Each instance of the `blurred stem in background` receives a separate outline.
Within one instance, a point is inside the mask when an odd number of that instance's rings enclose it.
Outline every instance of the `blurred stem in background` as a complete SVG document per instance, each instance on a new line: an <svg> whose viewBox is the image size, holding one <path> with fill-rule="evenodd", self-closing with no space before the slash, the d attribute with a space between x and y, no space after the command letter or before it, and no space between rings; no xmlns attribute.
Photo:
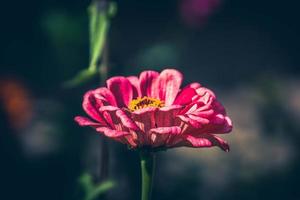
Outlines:
<svg viewBox="0 0 300 200"><path fill-rule="evenodd" d="M153 179L155 168L155 153L145 150L146 151L142 150L140 153L141 171L142 178L141 185L142 183L141 190L142 190L141 195L141 200L151 200L152 192Z"/></svg>
<svg viewBox="0 0 300 200"><path fill-rule="evenodd" d="M115 4L110 2L107 0L93 0L91 4L88 9L89 13L90 33L90 61L89 66L87 70L96 73L98 72L100 75L100 86L104 85L108 75L109 69L109 63L108 40L108 34L111 16L115 15ZM109 150L107 142L107 139L102 137L100 140L100 150L99 155L97 158L98 162L97 163L96 182L101 184L93 190L86 192L87 198L96 199L100 196L104 199L105 192L113 187L113 185L111 182L107 182L109 165ZM106 187L107 184L110 187ZM97 190L99 187L102 188Z"/></svg>
<svg viewBox="0 0 300 200"><path fill-rule="evenodd" d="M108 40L108 33L110 25L110 21L112 17L116 14L116 4L107 0L93 0L90 5L88 9L89 17L89 26L90 48L90 59L88 68L81 71L73 78L63 84L67 87L74 87L82 84L92 78L99 73L100 75L100 86L104 85L108 75L109 71L109 63ZM99 151L99 156L97 156L97 170L95 176L94 182L91 175L87 174L83 174L80 178L80 184L84 190L85 196L84 200L92 200L100 198L103 199L106 192L114 186L113 182L108 180L109 158L109 151L107 142L106 138L101 137L99 143L100 146Z"/></svg>
<svg viewBox="0 0 300 200"><path fill-rule="evenodd" d="M108 75L109 60L108 47L108 39L109 17L108 19L109 1L107 0L96 0L91 3L89 8L90 30L90 59L89 70L96 71L98 70L100 77L100 86L104 85ZM100 153L98 157L96 179L97 182L101 183L108 178L109 158L108 140L104 137L101 137L100 142Z"/></svg>

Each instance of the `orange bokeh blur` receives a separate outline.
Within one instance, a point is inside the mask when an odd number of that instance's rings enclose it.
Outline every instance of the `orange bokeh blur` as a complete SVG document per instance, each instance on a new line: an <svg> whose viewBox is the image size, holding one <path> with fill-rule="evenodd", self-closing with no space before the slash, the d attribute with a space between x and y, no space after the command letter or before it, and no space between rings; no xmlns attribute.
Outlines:
<svg viewBox="0 0 300 200"><path fill-rule="evenodd" d="M29 91L28 90L21 81L18 80L13 78L1 78L0 81L0 102L3 109L6 113L9 122L11 127L14 129L19 130L26 127L32 118L33 114L32 103L32 99Z"/></svg>

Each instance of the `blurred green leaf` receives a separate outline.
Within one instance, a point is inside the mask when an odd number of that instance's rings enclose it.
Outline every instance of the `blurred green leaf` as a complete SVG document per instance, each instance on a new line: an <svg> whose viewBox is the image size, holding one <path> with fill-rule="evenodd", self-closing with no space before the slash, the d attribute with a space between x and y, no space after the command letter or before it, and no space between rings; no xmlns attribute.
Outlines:
<svg viewBox="0 0 300 200"><path fill-rule="evenodd" d="M113 181L107 180L109 181L105 181L95 186L91 192L87 195L86 200L93 200L100 196L101 195L107 192L115 186L115 183Z"/></svg>
<svg viewBox="0 0 300 200"><path fill-rule="evenodd" d="M116 2L110 2L108 10L108 14L110 18L114 17L116 15L117 11L117 6Z"/></svg>
<svg viewBox="0 0 300 200"><path fill-rule="evenodd" d="M81 71L73 78L65 82L64 81L63 87L67 88L71 88L79 85L90 80L94 77L96 76L98 71L94 68L92 69L88 68Z"/></svg>
<svg viewBox="0 0 300 200"><path fill-rule="evenodd" d="M64 87L74 87L87 81L94 77L96 74L102 71L96 68L102 65L98 63L102 56L104 47L106 41L110 23L110 19L116 14L117 10L116 3L112 2L109 3L108 7L104 7L100 5L98 1L93 1L90 5L88 9L89 17L89 21L90 53L90 60L88 69L83 70L77 74L74 78L64 83Z"/></svg>
<svg viewBox="0 0 300 200"><path fill-rule="evenodd" d="M92 176L90 174L86 173L84 173L84 174L80 176L79 181L80 184L83 188L85 192L86 193L88 194L92 192L93 188Z"/></svg>
<svg viewBox="0 0 300 200"><path fill-rule="evenodd" d="M89 35L90 39L89 37L90 45L90 55L93 50L93 47L95 32L97 21L97 10L96 6L90 5L88 9L89 19Z"/></svg>
<svg viewBox="0 0 300 200"><path fill-rule="evenodd" d="M97 63L100 59L103 53L103 49L105 44L110 24L110 19L116 15L117 9L116 3L112 2L110 2L107 8L103 6L100 5L99 2L95 1L96 2L92 2L88 9L89 16L90 22L89 27L90 25L90 64L88 68L93 69L97 67Z"/></svg>
<svg viewBox="0 0 300 200"><path fill-rule="evenodd" d="M98 11L97 7L94 3L90 9L90 19L91 23L90 32L91 30L90 37L90 42L91 48L90 57L90 63L89 67L90 69L94 69L97 67L97 63L102 55L103 49L106 39L109 23L108 18L106 12L102 11Z"/></svg>
<svg viewBox="0 0 300 200"><path fill-rule="evenodd" d="M84 190L85 195L84 200L93 200L97 198L101 195L105 193L109 190L113 188L115 185L114 181L108 180L98 184L94 184L91 175L87 173L85 173L79 178L79 182L81 186Z"/></svg>

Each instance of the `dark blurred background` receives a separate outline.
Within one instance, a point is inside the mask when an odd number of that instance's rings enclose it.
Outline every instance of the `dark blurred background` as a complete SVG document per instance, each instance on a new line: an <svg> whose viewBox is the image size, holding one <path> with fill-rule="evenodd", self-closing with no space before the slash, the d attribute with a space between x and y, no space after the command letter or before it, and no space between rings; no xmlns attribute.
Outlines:
<svg viewBox="0 0 300 200"><path fill-rule="evenodd" d="M113 19L109 34L110 68L110 76L137 74L146 69L162 70L167 67L177 68L183 72L186 83L196 81L214 90L225 106L234 123L234 132L223 137L231 144L231 152L225 153L218 149L191 149L183 148L159 153L157 163L157 173L155 179L153 199L159 200L176 199L203 199L207 200L232 199L300 199L299 183L300 173L299 145L300 141L300 89L299 24L300 14L298 1L260 0L245 1L237 0L176 0L153 1L122 0L116 1L118 6L117 16ZM89 89L98 87L100 82L98 77L76 88L63 88L62 84L88 65L89 48L87 7L90 2L86 0L35 1L37 0L21 1L2 1L0 11L1 30L0 35L1 51L0 68L0 199L6 200L23 199L63 199L82 199L78 180L83 172L96 173L100 136L88 128L81 128L73 121L74 115L83 114L81 107L82 95ZM140 172L137 152L127 150L125 146L109 141L110 156L109 167L109 177L118 183L104 198L114 200L139 199L140 185Z"/></svg>

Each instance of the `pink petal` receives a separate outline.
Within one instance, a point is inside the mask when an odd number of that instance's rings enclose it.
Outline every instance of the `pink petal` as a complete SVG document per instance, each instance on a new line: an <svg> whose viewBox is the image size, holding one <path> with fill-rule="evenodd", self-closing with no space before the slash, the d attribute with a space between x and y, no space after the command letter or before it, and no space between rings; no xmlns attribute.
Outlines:
<svg viewBox="0 0 300 200"><path fill-rule="evenodd" d="M185 132L187 131L192 134L193 132L196 135L207 134L205 133L218 134L227 133L231 131L232 129L232 124L230 119L226 115L225 117L221 114L215 115L208 118L197 116L190 114L186 115L178 115L178 118L189 125L187 130L185 130Z"/></svg>
<svg viewBox="0 0 300 200"><path fill-rule="evenodd" d="M227 133L231 132L233 127L231 119L227 116L225 118L224 128L223 129L223 133Z"/></svg>
<svg viewBox="0 0 300 200"><path fill-rule="evenodd" d="M121 142L126 144L131 148L135 148L139 145L138 144L139 141L135 139L135 138L130 135L126 135L128 136L125 136L125 138L122 138Z"/></svg>
<svg viewBox="0 0 300 200"><path fill-rule="evenodd" d="M116 141L121 142L121 143L129 145L131 148L135 148L137 145L136 141L134 139L130 133L128 132L114 130L106 127L101 127L96 129L96 131L97 131L104 134L106 136L115 140Z"/></svg>
<svg viewBox="0 0 300 200"><path fill-rule="evenodd" d="M179 92L173 104L178 105L184 105L189 104L192 100L192 99L196 94L197 96L197 94L194 88L193 88L189 85L188 85Z"/></svg>
<svg viewBox="0 0 300 200"><path fill-rule="evenodd" d="M116 111L116 115L120 120L122 124L123 125L128 128L135 131L139 131L140 130L139 128L131 118L129 117L128 116L123 110L120 109Z"/></svg>
<svg viewBox="0 0 300 200"><path fill-rule="evenodd" d="M204 138L197 138L189 135L186 137L186 141L187 141L191 144L188 146L195 147L210 147L214 146L212 142L213 141L208 140L210 139Z"/></svg>
<svg viewBox="0 0 300 200"><path fill-rule="evenodd" d="M199 117L191 115L178 115L178 118L184 122L195 128L199 129L203 127L204 124L208 124L209 122L210 121L204 118Z"/></svg>
<svg viewBox="0 0 300 200"><path fill-rule="evenodd" d="M159 75L159 73L155 71L145 71L141 73L139 78L141 94L141 97L145 96L152 97L152 86L154 82L157 78Z"/></svg>
<svg viewBox="0 0 300 200"><path fill-rule="evenodd" d="M136 99L137 97L141 97L140 85L138 77L134 76L131 76L127 77L127 78L131 84L133 89L133 98Z"/></svg>
<svg viewBox="0 0 300 200"><path fill-rule="evenodd" d="M112 129L113 128L114 128L116 123L114 117L115 119L115 115L112 116L112 114L110 114L115 112L120 109L119 108L114 106L102 106L99 110L102 114L106 121Z"/></svg>
<svg viewBox="0 0 300 200"><path fill-rule="evenodd" d="M124 137L128 135L130 135L130 133L129 132L121 131L114 130L107 127L98 127L100 128L96 128L96 131L103 133L105 136L113 138Z"/></svg>
<svg viewBox="0 0 300 200"><path fill-rule="evenodd" d="M82 106L86 113L93 119L97 121L101 124L104 125L106 124L101 114L98 110L102 103L101 101L96 99L94 95L94 91L92 90L90 91L88 91L84 96Z"/></svg>
<svg viewBox="0 0 300 200"><path fill-rule="evenodd" d="M183 79L182 75L179 71L172 69L167 69L162 71L157 79L156 80L154 85L153 83L152 92L153 92L152 96L161 100L164 101L166 106L172 105L178 92L181 85Z"/></svg>
<svg viewBox="0 0 300 200"><path fill-rule="evenodd" d="M139 131L137 132L139 140L139 142L141 146L145 145L149 145L151 144L150 139L149 130L153 128L155 128L155 113L157 109L158 108L147 107L133 112L131 113L131 117L134 121L141 131Z"/></svg>
<svg viewBox="0 0 300 200"><path fill-rule="evenodd" d="M200 98L198 101L205 102L203 103L207 104L213 100L217 99L216 98L215 94L210 90L204 87L199 87L201 88L196 89L196 91Z"/></svg>
<svg viewBox="0 0 300 200"><path fill-rule="evenodd" d="M173 126L171 127L164 127L154 128L149 131L150 132L150 136L151 144L153 147L165 146L169 146L169 141L173 139L172 138L180 134L181 132L181 128L178 126Z"/></svg>
<svg viewBox="0 0 300 200"><path fill-rule="evenodd" d="M112 112L120 109L120 108L113 106L103 106L99 108L99 111L102 112L107 111Z"/></svg>
<svg viewBox="0 0 300 200"><path fill-rule="evenodd" d="M191 114L197 116L204 118L208 118L212 117L215 113L216 112L212 109L207 110L203 110L205 111L198 109Z"/></svg>
<svg viewBox="0 0 300 200"><path fill-rule="evenodd" d="M166 134L169 135L167 134L173 135L177 135L181 133L181 128L178 126L173 126L169 127L162 127L150 129L150 133L160 134L162 135Z"/></svg>
<svg viewBox="0 0 300 200"><path fill-rule="evenodd" d="M217 112L222 114L225 115L226 113L225 109L221 103L216 100L212 103L212 108L213 106L216 111Z"/></svg>
<svg viewBox="0 0 300 200"><path fill-rule="evenodd" d="M184 107L180 105L171 105L169 106L165 106L158 109L161 111L165 111L166 112L176 110L181 109Z"/></svg>
<svg viewBox="0 0 300 200"><path fill-rule="evenodd" d="M225 119L224 115L220 114L215 115L212 119L211 122L216 125L222 125L224 123Z"/></svg>
<svg viewBox="0 0 300 200"><path fill-rule="evenodd" d="M152 112L156 111L157 110L159 109L156 107L147 107L137 110L133 111L132 113L136 115L141 115L145 113Z"/></svg>
<svg viewBox="0 0 300 200"><path fill-rule="evenodd" d="M157 109L158 108L154 108L148 107L149 108L140 109L139 112L134 111L136 112L131 113L131 116L132 118L138 126L144 133L148 133L150 129L155 127L155 113Z"/></svg>
<svg viewBox="0 0 300 200"><path fill-rule="evenodd" d="M198 121L196 122L203 124L201 125L205 124L209 124L210 123L209 119L203 117L190 114L191 115L187 115L191 120Z"/></svg>
<svg viewBox="0 0 300 200"><path fill-rule="evenodd" d="M96 98L102 101L102 105L101 106L103 105L107 105L116 106L117 104L114 96L111 91L104 87L100 87L102 88L99 88L93 91L95 98Z"/></svg>
<svg viewBox="0 0 300 200"><path fill-rule="evenodd" d="M214 135L210 134L202 134L201 136L197 137L196 137L189 135L186 137L186 141L188 142L187 146L198 148L206 147L210 147L217 146L221 148L223 150L227 152L229 151L229 147L228 143L224 140Z"/></svg>
<svg viewBox="0 0 300 200"><path fill-rule="evenodd" d="M113 77L107 80L107 85L108 89L112 92L117 102L117 105L120 107L127 107L129 103L132 99L133 97L133 93L132 86L128 79L124 77L119 76L117 77Z"/></svg>
<svg viewBox="0 0 300 200"><path fill-rule="evenodd" d="M187 86L194 89L197 89L201 87L201 84L196 82L192 83Z"/></svg>
<svg viewBox="0 0 300 200"><path fill-rule="evenodd" d="M189 104L190 105L183 107L185 108L181 110L180 114L188 114L194 112L196 109L197 111L197 103L193 103Z"/></svg>
<svg viewBox="0 0 300 200"><path fill-rule="evenodd" d="M109 122L110 122L109 124L116 129L121 131L128 130L125 128L136 131L140 130L133 120L127 115L131 115L128 113L128 114L124 111L119 108L111 106L104 106L100 108L100 112L106 113L106 119L110 119Z"/></svg>
<svg viewBox="0 0 300 200"><path fill-rule="evenodd" d="M179 113L182 108L182 106L178 105L173 105L171 106L163 107L158 110L155 114L155 119L157 128L158 127L167 127L177 125L181 124L180 123L180 122L176 117L178 113Z"/></svg>
<svg viewBox="0 0 300 200"><path fill-rule="evenodd" d="M211 107L211 109L206 111L202 111L200 112L196 111L192 114L186 115L190 118L194 119L195 117L190 117L192 116L196 116L196 119L197 117L206 119L209 123L202 123L203 125L201 128L201 133L209 133L218 134L227 133L231 131L232 129L232 123L229 117L221 113L218 113L218 111L212 109L216 109L215 107Z"/></svg>
<svg viewBox="0 0 300 200"><path fill-rule="evenodd" d="M97 122L95 122L86 117L78 116L77 116L73 119L81 126L99 126L101 125Z"/></svg>

